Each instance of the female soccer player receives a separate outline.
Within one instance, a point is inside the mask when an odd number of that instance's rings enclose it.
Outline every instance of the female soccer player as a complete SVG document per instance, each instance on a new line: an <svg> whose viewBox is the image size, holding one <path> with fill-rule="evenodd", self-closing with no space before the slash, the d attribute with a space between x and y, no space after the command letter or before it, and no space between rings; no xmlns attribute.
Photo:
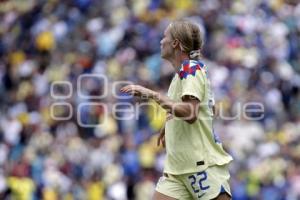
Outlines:
<svg viewBox="0 0 300 200"><path fill-rule="evenodd" d="M212 125L213 116L212 103L213 102L208 79L206 75L206 67L200 60L200 51L202 44L202 40L199 28L196 24L183 20L171 22L164 32L164 36L160 43L161 45L161 56L172 64L176 72L170 85L167 96L139 85L128 85L122 88L121 91L143 98L147 97L153 99L165 109L174 118L169 119L162 130L158 139L158 146L161 142L166 148L166 158L163 176L159 179L154 196L154 200L172 200L177 199L181 200L194 199L208 200L209 199L226 200L231 198L229 183L230 176L228 170L228 165L233 158L224 151L221 144L214 135Z"/></svg>

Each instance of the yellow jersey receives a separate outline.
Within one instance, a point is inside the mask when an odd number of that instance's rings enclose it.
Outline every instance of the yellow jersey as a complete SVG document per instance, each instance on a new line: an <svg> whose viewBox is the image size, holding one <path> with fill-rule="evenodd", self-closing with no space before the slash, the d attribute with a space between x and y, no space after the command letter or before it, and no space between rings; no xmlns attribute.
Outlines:
<svg viewBox="0 0 300 200"><path fill-rule="evenodd" d="M212 98L209 79L207 78L206 69L202 62L193 60L185 60L182 64L179 72L175 74L168 90L168 97L177 102L182 102L182 97L186 95L192 96L196 98L200 101L199 112L197 119L194 123L190 124L183 120L175 117L165 123L166 157L164 172L175 175L189 173L198 172L206 169L207 167L215 165L223 165L232 161L232 157L227 153L224 150L221 143L216 138L213 132L213 123Z"/></svg>

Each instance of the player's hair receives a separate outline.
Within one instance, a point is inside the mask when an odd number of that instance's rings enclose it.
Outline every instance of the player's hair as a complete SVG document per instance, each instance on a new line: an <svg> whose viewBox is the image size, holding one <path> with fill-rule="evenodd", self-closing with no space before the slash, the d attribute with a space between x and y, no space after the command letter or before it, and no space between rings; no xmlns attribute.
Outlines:
<svg viewBox="0 0 300 200"><path fill-rule="evenodd" d="M170 25L170 33L173 39L178 39L180 43L180 45L181 51L188 54L190 59L200 59L201 54L200 52L202 45L202 39L200 30L198 25L194 23L187 20L175 20L177 21L173 21Z"/></svg>

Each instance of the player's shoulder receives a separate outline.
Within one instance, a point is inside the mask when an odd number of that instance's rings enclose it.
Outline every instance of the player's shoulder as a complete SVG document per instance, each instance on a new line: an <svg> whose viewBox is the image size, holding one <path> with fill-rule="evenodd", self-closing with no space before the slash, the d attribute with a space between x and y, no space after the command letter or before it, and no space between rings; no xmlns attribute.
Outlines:
<svg viewBox="0 0 300 200"><path fill-rule="evenodd" d="M184 60L182 64L180 69L178 73L179 78L182 80L184 80L188 78L189 76L194 77L197 75L197 72L201 72L201 71L205 72L205 66L203 62L199 60Z"/></svg>

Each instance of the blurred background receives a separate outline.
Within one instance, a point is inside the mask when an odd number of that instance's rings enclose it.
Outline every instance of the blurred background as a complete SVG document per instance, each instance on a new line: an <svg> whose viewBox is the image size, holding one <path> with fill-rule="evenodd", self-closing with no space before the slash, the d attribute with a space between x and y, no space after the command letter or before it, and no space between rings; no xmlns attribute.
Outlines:
<svg viewBox="0 0 300 200"><path fill-rule="evenodd" d="M226 149L235 159L230 166L233 199L295 200L300 199L300 63L300 3L296 0L175 0L63 0L0 0L0 7L0 181L0 199L32 200L134 200L150 200L156 183L163 170L164 150L156 146L157 132L164 123L165 115L157 105L142 107L134 112L138 117L122 120L128 113L113 108L118 103L135 103L135 100L118 93L118 88L126 83L117 81L130 81L166 93L174 72L170 64L160 58L160 43L165 27L174 19L187 17L200 24L205 43L202 50L204 62L207 66L217 105L221 111L215 121L214 128ZM262 116L253 121L249 114L255 117L258 113L248 112L245 118L244 105L250 102L257 102L265 108Z"/></svg>

